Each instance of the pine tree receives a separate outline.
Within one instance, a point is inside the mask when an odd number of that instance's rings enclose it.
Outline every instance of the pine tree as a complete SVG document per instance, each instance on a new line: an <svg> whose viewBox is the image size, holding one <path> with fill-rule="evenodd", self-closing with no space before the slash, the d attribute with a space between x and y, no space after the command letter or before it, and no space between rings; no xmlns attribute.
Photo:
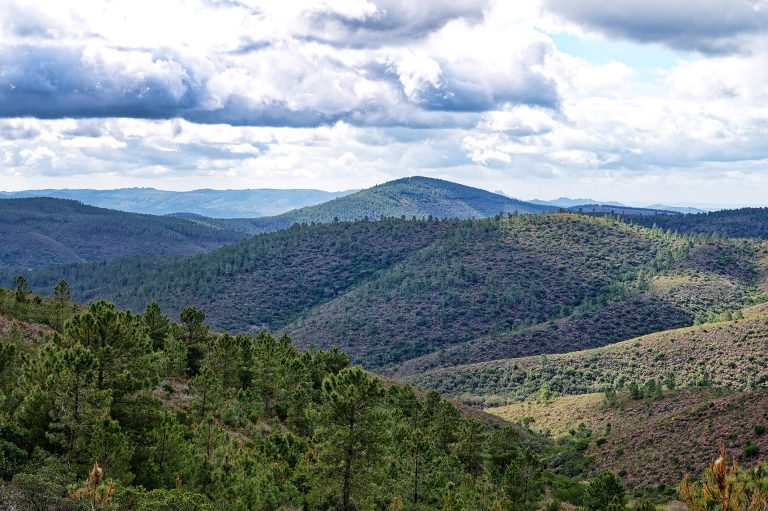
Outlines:
<svg viewBox="0 0 768 511"><path fill-rule="evenodd" d="M354 498L371 497L368 488L380 466L376 463L384 444L385 417L381 406L384 393L380 381L370 377L359 367L349 367L336 374L327 376L323 382L321 403L319 412L323 420L317 434L319 440L317 464L315 468L319 479L315 486L317 490L330 493L330 501L342 511L354 510L353 502Z"/></svg>
<svg viewBox="0 0 768 511"><path fill-rule="evenodd" d="M107 393L99 391L96 384L98 362L91 352L79 345L60 351L48 351L47 356L52 356L55 368L51 388L52 439L63 448L68 462L82 462L81 455L87 450L89 437L93 426L105 414L109 407L109 397Z"/></svg>
<svg viewBox="0 0 768 511"><path fill-rule="evenodd" d="M180 318L182 323L180 337L186 342L187 348L187 363L190 376L194 376L199 372L202 360L207 350L207 344L209 332L208 327L204 325L205 317L205 313L194 307L187 307L181 312Z"/></svg>
<svg viewBox="0 0 768 511"><path fill-rule="evenodd" d="M73 317L65 326L66 337L69 343L79 344L88 349L95 359L96 385L98 390L110 392L112 399L112 417L116 419L126 428L137 417L132 408L140 409L145 406L136 394L137 391L154 386L159 378L159 365L158 357L152 353L151 342L140 316L135 316L126 311L116 311L114 305L105 301L98 301L90 304L86 312Z"/></svg>
<svg viewBox="0 0 768 511"><path fill-rule="evenodd" d="M212 413L217 409L221 399L223 390L218 375L205 364L196 376L190 381L189 386L191 393L193 394L192 407L201 421L207 416Z"/></svg>
<svg viewBox="0 0 768 511"><path fill-rule="evenodd" d="M69 286L65 280L60 280L53 290L53 303L55 308L56 320L56 324L59 331L63 330L63 319L64 311L69 307L71 300L71 291Z"/></svg>
<svg viewBox="0 0 768 511"><path fill-rule="evenodd" d="M166 339L170 331L170 319L162 313L161 309L157 301L153 300L146 308L142 317L148 329L148 335L152 341L153 349L157 351L164 348Z"/></svg>
<svg viewBox="0 0 768 511"><path fill-rule="evenodd" d="M697 483L691 483L687 474L679 488L680 498L688 507L689 511L763 511L768 508L768 467L764 464L759 464L751 469L744 469L731 461L726 450L721 448L720 456L708 468Z"/></svg>
<svg viewBox="0 0 768 511"><path fill-rule="evenodd" d="M186 474L187 469L184 465L187 458L188 445L186 441L186 429L177 419L175 413L169 410L165 410L161 414L159 422L150 434L151 444L151 454L150 459L156 472L157 479L162 486L170 487L182 474Z"/></svg>
<svg viewBox="0 0 768 511"><path fill-rule="evenodd" d="M515 509L523 511L536 509L539 501L543 494L544 488L542 476L543 467L537 455L528 447L524 450L519 450L507 466L503 475L502 484L507 497Z"/></svg>
<svg viewBox="0 0 768 511"><path fill-rule="evenodd" d="M27 296L30 292L27 279L23 275L19 275L14 281L15 289L15 301L18 303L27 303Z"/></svg>
<svg viewBox="0 0 768 511"><path fill-rule="evenodd" d="M597 476L588 486L585 492L584 499L584 504L587 510L592 511L600 511L605 510L616 498L616 503L621 506L621 510L626 504L626 493L622 482L620 478L610 472L606 471Z"/></svg>

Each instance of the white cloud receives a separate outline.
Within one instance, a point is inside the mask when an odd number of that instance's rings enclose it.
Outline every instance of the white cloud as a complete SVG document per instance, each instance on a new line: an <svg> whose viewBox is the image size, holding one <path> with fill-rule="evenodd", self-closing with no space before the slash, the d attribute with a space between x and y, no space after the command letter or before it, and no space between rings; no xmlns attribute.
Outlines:
<svg viewBox="0 0 768 511"><path fill-rule="evenodd" d="M765 196L768 153L768 53L761 47L763 10L761 3L738 0L718 11L719 2L690 3L616 2L600 13L595 2L516 2L476 0L407 2L403 0L276 1L268 0L137 0L56 2L0 0L0 116L0 189L60 186L153 186L177 189L201 187L280 187L359 188L405 175L424 174L447 178L519 196L591 195L598 199L668 201L692 190L710 199L726 194L752 201ZM560 52L550 34L563 31L647 41L700 52L683 52L678 63L649 80L624 62L593 62ZM702 16L693 25L683 23L694 11Z"/></svg>

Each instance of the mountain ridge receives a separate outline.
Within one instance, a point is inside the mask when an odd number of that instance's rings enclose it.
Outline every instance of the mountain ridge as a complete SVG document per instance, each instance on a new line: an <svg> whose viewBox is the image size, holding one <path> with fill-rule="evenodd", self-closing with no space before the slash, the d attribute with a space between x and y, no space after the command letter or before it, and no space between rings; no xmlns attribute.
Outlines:
<svg viewBox="0 0 768 511"><path fill-rule="evenodd" d="M133 213L161 215L185 212L216 218L262 217L283 213L290 210L319 203L357 191L353 190L334 192L311 189L279 189L267 188L245 189L200 189L179 192L143 187L131 187L106 190L84 189L54 189L28 190L13 192L0 192L0 198L19 198L46 197L76 200L88 205Z"/></svg>
<svg viewBox="0 0 768 511"><path fill-rule="evenodd" d="M95 261L138 255L167 256L185 256L202 253L243 239L246 234L230 230L205 226L179 218L145 215L89 206L73 200L40 197L34 198L0 199L0 217L4 218L0 225L0 270L27 269L78 262Z"/></svg>

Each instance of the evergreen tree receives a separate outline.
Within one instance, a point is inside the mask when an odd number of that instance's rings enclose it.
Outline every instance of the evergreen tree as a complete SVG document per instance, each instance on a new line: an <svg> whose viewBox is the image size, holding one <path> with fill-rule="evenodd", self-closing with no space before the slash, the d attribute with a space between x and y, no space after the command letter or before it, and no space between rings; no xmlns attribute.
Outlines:
<svg viewBox="0 0 768 511"><path fill-rule="evenodd" d="M190 382L189 387L193 396L192 407L200 420L213 413L217 409L221 399L223 390L221 386L221 382L217 374L206 365L204 365L198 374Z"/></svg>
<svg viewBox="0 0 768 511"><path fill-rule="evenodd" d="M18 303L27 303L27 296L30 291L28 285L27 279L22 275L18 275L14 281L15 289L15 301Z"/></svg>
<svg viewBox="0 0 768 511"><path fill-rule="evenodd" d="M109 393L100 392L96 384L98 363L91 352L79 345L61 351L49 351L46 355L53 358L54 369L53 378L50 386L52 423L50 427L52 440L63 448L68 462L82 463L86 461L83 456L87 451L91 431L95 423L106 414L109 407Z"/></svg>
<svg viewBox="0 0 768 511"><path fill-rule="evenodd" d="M610 472L607 471L602 473L589 484L585 492L584 499L584 504L587 510L592 511L604 511L615 501L614 505L618 504L622 510L626 503L626 493L622 482L620 478Z"/></svg>
<svg viewBox="0 0 768 511"><path fill-rule="evenodd" d="M129 484L133 480L133 475L130 470L130 462L133 448L118 422L110 418L106 417L96 422L90 435L89 450L89 459L99 464L113 478L125 484Z"/></svg>
<svg viewBox="0 0 768 511"><path fill-rule="evenodd" d="M383 390L379 381L371 378L359 367L349 367L336 374L327 376L323 382L321 403L319 413L323 420L317 432L319 442L316 472L319 477L314 489L329 493L330 505L338 507L342 511L354 510L353 500L370 496L370 487L377 471L381 468L377 461L384 446L385 416L381 406Z"/></svg>
<svg viewBox="0 0 768 511"><path fill-rule="evenodd" d="M58 282L53 291L53 302L55 309L57 329L62 330L63 326L63 319L65 310L69 307L71 300L71 291L67 282L63 279Z"/></svg>
<svg viewBox="0 0 768 511"><path fill-rule="evenodd" d="M503 475L502 484L507 497L512 504L514 509L523 511L537 509L539 501L543 495L544 487L542 476L543 472L543 467L538 457L529 447L524 450L518 450L513 458L507 465Z"/></svg>
<svg viewBox="0 0 768 511"><path fill-rule="evenodd" d="M153 300L146 308L142 318L148 329L148 334L152 342L153 350L160 350L164 348L166 339L170 331L170 319L162 313L161 309L157 301Z"/></svg>
<svg viewBox="0 0 768 511"><path fill-rule="evenodd" d="M66 325L66 335L70 342L80 344L91 352L96 362L96 383L99 390L110 390L115 403L120 405L136 391L153 385L156 381L158 368L155 360L151 355L151 342L141 319L126 311L116 311L114 305L105 301L98 301L90 304L86 312L73 317Z"/></svg>
<svg viewBox="0 0 768 511"><path fill-rule="evenodd" d="M150 435L152 446L150 460L156 474L156 484L164 487L168 487L185 478L187 471L185 464L188 458L188 445L186 441L187 432L185 427L177 420L175 413L169 410L164 410L161 414L159 422L152 431Z"/></svg>
<svg viewBox="0 0 768 511"><path fill-rule="evenodd" d="M205 313L197 308L191 306L184 309L180 316L182 324L180 337L186 342L187 348L187 363L190 376L194 376L199 372L202 360L207 350L207 344L209 332L208 327L204 325L205 317Z"/></svg>

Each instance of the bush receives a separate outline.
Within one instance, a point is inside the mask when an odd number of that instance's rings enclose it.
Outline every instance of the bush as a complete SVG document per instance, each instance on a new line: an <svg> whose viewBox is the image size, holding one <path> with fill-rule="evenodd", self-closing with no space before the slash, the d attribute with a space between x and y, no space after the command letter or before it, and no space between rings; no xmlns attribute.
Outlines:
<svg viewBox="0 0 768 511"><path fill-rule="evenodd" d="M744 456L748 458L750 458L754 457L758 455L760 451L759 446L756 445L750 442L747 442L744 447Z"/></svg>
<svg viewBox="0 0 768 511"><path fill-rule="evenodd" d="M611 504L615 502L622 506L626 505L626 493L621 479L612 473L606 471L601 474L590 483L585 492L584 501L585 508L591 511L597 511L606 509Z"/></svg>
<svg viewBox="0 0 768 511"><path fill-rule="evenodd" d="M763 425L759 424L754 426L754 431L757 436L761 436L765 434L767 428Z"/></svg>

